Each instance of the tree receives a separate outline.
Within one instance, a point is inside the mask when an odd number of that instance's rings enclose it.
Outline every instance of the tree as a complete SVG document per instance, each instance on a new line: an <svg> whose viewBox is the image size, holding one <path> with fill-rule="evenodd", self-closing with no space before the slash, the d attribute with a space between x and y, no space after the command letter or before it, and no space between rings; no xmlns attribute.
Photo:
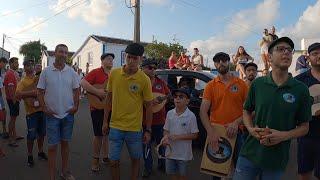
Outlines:
<svg viewBox="0 0 320 180"><path fill-rule="evenodd" d="M147 56L147 57L151 58L160 59L167 59L171 56L171 52L174 51L175 51L178 56L180 52L184 50L183 46L178 43L170 43L168 44L161 42L154 41L153 43L149 44L145 47L145 52Z"/></svg>
<svg viewBox="0 0 320 180"><path fill-rule="evenodd" d="M31 41L27 42L20 47L19 52L21 54L27 59L30 59L35 61L35 63L40 63L41 56L42 52L42 50L47 50L47 47L43 44L41 44L40 40L38 41Z"/></svg>

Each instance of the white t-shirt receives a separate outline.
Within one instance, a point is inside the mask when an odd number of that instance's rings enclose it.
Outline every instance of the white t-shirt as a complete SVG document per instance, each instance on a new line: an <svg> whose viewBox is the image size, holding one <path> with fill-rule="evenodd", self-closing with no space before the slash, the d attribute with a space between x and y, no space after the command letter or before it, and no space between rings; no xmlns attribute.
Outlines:
<svg viewBox="0 0 320 180"><path fill-rule="evenodd" d="M72 108L74 104L73 97L73 90L79 88L80 84L78 75L72 68L67 65L61 71L57 69L52 65L47 67L41 72L37 88L44 89L45 93L44 99L46 106L56 114L55 117L61 119L68 115L67 111Z"/></svg>
<svg viewBox="0 0 320 180"><path fill-rule="evenodd" d="M174 135L179 135L197 133L199 132L197 125L197 121L196 117L193 112L192 112L187 108L183 114L179 115L176 113L176 109L171 109L173 110L168 111L165 124L163 128L165 130L169 131L169 134ZM171 156L167 157L170 159L181 160L192 160L193 158L192 147L192 140L178 140L176 141L170 141L170 144L172 148L172 152ZM169 153L169 148L166 148L166 157Z"/></svg>

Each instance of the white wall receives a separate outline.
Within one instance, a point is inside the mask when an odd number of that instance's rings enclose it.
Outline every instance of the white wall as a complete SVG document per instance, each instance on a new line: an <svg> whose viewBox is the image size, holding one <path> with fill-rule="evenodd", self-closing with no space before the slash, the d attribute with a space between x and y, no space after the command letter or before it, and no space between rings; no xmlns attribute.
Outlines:
<svg viewBox="0 0 320 180"><path fill-rule="evenodd" d="M93 69L100 67L101 65L100 57L102 53L102 43L96 41L95 39L91 38L90 38L86 45L82 48L80 52L72 59L73 65L76 61L77 63L77 58L80 56L81 59L79 64L78 64L80 69L81 68L84 73L86 70L86 64L88 61L88 53L91 52L93 53L93 62L90 66L89 64L89 71L91 71Z"/></svg>
<svg viewBox="0 0 320 180"><path fill-rule="evenodd" d="M125 48L126 50L127 45L121 44L107 43L105 46L107 47L104 49L105 53L114 53L115 57L113 65L113 67L119 67L123 65L125 63L124 58L120 57L124 54ZM121 60L123 60L123 63L121 63Z"/></svg>

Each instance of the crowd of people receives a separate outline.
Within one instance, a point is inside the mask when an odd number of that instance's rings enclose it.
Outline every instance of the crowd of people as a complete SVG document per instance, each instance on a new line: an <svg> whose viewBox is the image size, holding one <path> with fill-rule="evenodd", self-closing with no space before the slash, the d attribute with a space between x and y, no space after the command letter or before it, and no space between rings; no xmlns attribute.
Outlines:
<svg viewBox="0 0 320 180"><path fill-rule="evenodd" d="M142 176L148 178L153 172L153 151L155 144L159 156L157 165L159 169L175 180L187 179L189 164L193 159L192 141L198 138L199 131L196 116L188 107L193 94L188 87L188 81L184 82L182 77L177 89L170 90L165 82L155 75L158 62L152 59L143 59L144 47L138 43L131 43L125 50L125 59L126 63L123 67L113 68L114 53L101 54L101 67L88 71L82 79L74 69L66 64L68 47L62 43L55 47L55 62L42 70L27 58L23 63L25 75L21 78L17 73L18 59L14 57L9 60L10 69L4 73L3 68L8 61L4 58L0 58L1 80L0 87L4 85L6 101L9 107L10 118L7 131L4 96L0 95L0 116L4 137L9 138L9 146L13 148L20 145L17 141L24 138L16 133L15 122L19 112L19 101L23 100L26 113L28 166L34 166L33 151L33 143L37 140L39 160L48 160L49 180L56 180L56 162L58 145L61 149L61 169L60 178L68 180L75 179L69 168L69 144L72 138L73 127L75 119L74 115L79 108L80 87L106 102L102 108L89 104L94 137L92 143L93 150L91 168L93 172L101 172L101 163L108 164L112 180L119 180L121 175L120 162L121 158L120 154L125 142L131 161L131 180L139 178L141 158L144 162ZM237 139L233 157L233 168L229 178L237 180L271 179L276 180L280 179L288 165L290 141L298 137L298 171L300 179L310 179L313 170L315 177L320 178L320 124L319 113L312 114L311 105L317 103L316 98L311 98L308 87L320 84L320 43L315 43L309 46L306 57L312 66L307 70L295 78L287 71L292 62L294 42L288 37L277 38L273 27L270 35L266 29L261 45L263 56L268 58L265 65L269 73L262 77L257 78L258 65L252 62L252 58L241 45L234 56L221 52L216 53L212 59L219 74L205 86L200 109L200 119L206 131L208 144L214 151L218 151L221 134L211 128L217 124L225 127L227 137ZM174 51L168 61L170 69L202 70L203 65L203 57L195 47L191 61L183 51L178 59ZM167 111L163 105L156 113L153 108L161 104L168 99L173 99L174 109ZM229 71L233 63L241 75L237 77ZM48 155L43 149L45 136L48 144ZM0 156L6 155L0 144ZM153 93L159 93L163 95L155 98ZM219 176L211 179L221 179Z"/></svg>

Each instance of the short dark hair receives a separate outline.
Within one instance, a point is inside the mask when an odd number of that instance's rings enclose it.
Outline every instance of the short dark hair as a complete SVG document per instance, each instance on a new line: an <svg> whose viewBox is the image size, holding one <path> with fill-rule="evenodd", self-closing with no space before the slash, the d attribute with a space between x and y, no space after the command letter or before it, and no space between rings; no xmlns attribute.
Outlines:
<svg viewBox="0 0 320 180"><path fill-rule="evenodd" d="M0 60L0 62L7 63L8 63L8 61L5 57L1 57Z"/></svg>
<svg viewBox="0 0 320 180"><path fill-rule="evenodd" d="M24 59L23 66L27 66L35 63L34 62L34 61L30 59L26 59L25 61Z"/></svg>
<svg viewBox="0 0 320 180"><path fill-rule="evenodd" d="M258 67L257 64L256 64L252 62L248 63L247 63L244 68L245 71L248 67L255 67L257 71Z"/></svg>
<svg viewBox="0 0 320 180"><path fill-rule="evenodd" d="M19 59L17 57L13 57L9 59L9 64L15 63L13 62Z"/></svg>
<svg viewBox="0 0 320 180"><path fill-rule="evenodd" d="M63 44L58 44L55 48L55 53L59 47L64 47L68 49L67 45Z"/></svg>

